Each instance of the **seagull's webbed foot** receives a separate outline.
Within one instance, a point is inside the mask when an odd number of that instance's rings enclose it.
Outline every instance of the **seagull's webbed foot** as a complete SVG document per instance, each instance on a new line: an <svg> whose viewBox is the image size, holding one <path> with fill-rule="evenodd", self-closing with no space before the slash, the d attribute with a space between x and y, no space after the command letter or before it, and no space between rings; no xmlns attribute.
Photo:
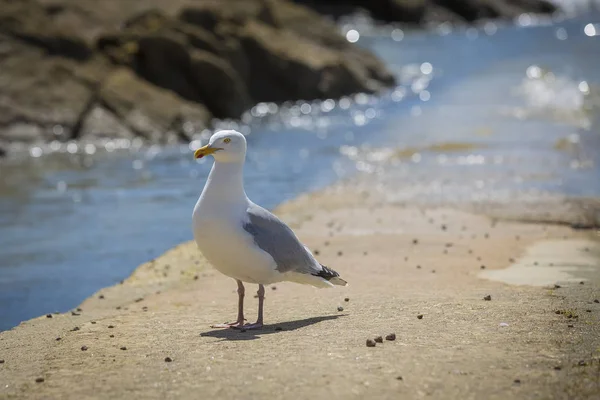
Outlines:
<svg viewBox="0 0 600 400"><path fill-rule="evenodd" d="M241 329L248 330L260 329L263 327L263 323L261 322L255 322L257 323L247 324L243 325L243 327L241 327ZM238 329L240 329L239 328L235 328Z"/></svg>
<svg viewBox="0 0 600 400"><path fill-rule="evenodd" d="M211 328L243 328L244 326L244 321L241 322L237 321L236 322L230 323L217 324L211 325Z"/></svg>

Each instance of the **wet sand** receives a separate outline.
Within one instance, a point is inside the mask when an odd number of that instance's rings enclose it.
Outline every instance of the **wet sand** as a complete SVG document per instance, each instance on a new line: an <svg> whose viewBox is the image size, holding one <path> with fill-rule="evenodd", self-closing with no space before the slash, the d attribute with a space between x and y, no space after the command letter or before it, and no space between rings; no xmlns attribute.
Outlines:
<svg viewBox="0 0 600 400"><path fill-rule="evenodd" d="M354 186L347 184L299 198L278 208L277 213L289 223L324 264L340 272L350 285L346 288L318 289L283 282L268 288L266 303L266 327L258 331L214 330L209 325L234 319L236 308L236 282L219 274L207 264L192 243L186 243L139 267L124 283L102 290L82 303L78 312L36 318L0 335L0 399L171 398L315 398L556 399L594 398L600 391L600 248L597 233L558 225L497 220L485 216L448 208L423 208L389 204L376 195L357 194ZM251 323L256 315L255 287L247 285L246 314ZM394 333L397 339L366 347L366 340Z"/></svg>

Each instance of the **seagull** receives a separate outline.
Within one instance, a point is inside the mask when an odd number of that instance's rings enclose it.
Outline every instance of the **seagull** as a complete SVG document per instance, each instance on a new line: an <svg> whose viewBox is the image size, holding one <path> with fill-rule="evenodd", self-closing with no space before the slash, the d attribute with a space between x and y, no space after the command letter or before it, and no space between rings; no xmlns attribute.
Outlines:
<svg viewBox="0 0 600 400"><path fill-rule="evenodd" d="M266 285L284 281L306 284L321 288L327 288L335 285L346 286L347 282L341 278L337 272L320 264L307 247L302 244L292 230L283 222L273 214L250 200L246 194L243 182L243 174L247 145L244 135L234 130L223 130L215 133L210 139L208 144L196 150L193 155L197 159L210 155L214 157L214 163L202 192L194 208L192 219L194 239L199 249L206 259L221 273L236 280L238 297L238 314L235 322L213 325L214 328L260 329L263 325L263 309ZM245 324L243 305L245 291L244 283L258 284L258 318L255 324Z"/></svg>

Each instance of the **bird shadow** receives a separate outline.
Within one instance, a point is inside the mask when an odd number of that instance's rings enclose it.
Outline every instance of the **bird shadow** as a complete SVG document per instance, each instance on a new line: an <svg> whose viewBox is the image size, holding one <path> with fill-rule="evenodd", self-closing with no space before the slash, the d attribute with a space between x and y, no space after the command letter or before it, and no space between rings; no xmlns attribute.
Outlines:
<svg viewBox="0 0 600 400"><path fill-rule="evenodd" d="M241 340L252 340L259 339L261 336L270 334L283 333L287 331L292 331L325 321L334 320L340 317L347 316L347 314L342 314L338 315L334 315L315 317L292 321L284 322L276 324L265 325L261 329L249 330L232 329L232 328L215 329L210 331L204 332L199 335L202 337L210 337L219 338L225 340L232 340L236 341Z"/></svg>

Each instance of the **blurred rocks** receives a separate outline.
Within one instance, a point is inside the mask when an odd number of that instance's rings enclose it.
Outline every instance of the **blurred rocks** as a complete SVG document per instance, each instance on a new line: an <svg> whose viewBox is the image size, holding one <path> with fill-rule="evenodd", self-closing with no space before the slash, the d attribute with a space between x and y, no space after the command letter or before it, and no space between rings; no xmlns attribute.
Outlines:
<svg viewBox="0 0 600 400"><path fill-rule="evenodd" d="M373 54L348 43L338 32L337 27L312 10L287 0L140 0L0 0L0 143L64 141L81 139L124 138L140 137L154 143L189 139L192 134L209 126L213 118L237 118L257 102L338 97L359 92L375 92L394 84L394 78Z"/></svg>
<svg viewBox="0 0 600 400"><path fill-rule="evenodd" d="M350 12L357 7L365 8L378 19L420 24L433 21L467 22L490 18L512 18L524 12L551 13L556 8L546 0L318 0L143 0L0 0L0 144L63 141L67 140L141 137L150 142L157 143L189 139L193 133L209 127L213 118L237 118L257 102L333 98L359 92L375 92L394 84L394 77L372 53L349 43L332 23L305 4L326 13L334 9L342 13Z"/></svg>
<svg viewBox="0 0 600 400"><path fill-rule="evenodd" d="M416 24L449 22L454 23L462 23L488 19L511 19L525 13L549 14L556 11L556 6L548 0L294 0L298 3L306 5L323 13L338 16L352 13L360 9L366 10L376 19L388 22L402 22Z"/></svg>

